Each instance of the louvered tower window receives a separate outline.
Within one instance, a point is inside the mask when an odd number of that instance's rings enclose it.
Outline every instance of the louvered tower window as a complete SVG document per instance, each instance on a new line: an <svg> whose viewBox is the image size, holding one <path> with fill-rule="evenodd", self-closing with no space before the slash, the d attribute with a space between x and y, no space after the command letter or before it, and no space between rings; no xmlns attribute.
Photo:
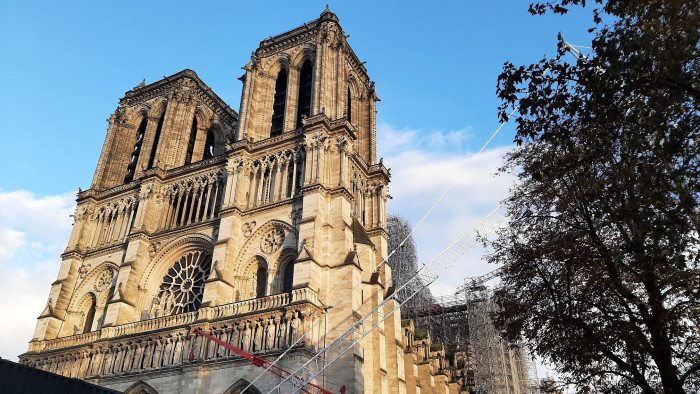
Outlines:
<svg viewBox="0 0 700 394"><path fill-rule="evenodd" d="M297 111L297 123L296 127L298 128L302 126L302 117L309 117L311 112L312 77L312 66L310 61L306 59L301 69L299 80L299 97Z"/></svg>
<svg viewBox="0 0 700 394"><path fill-rule="evenodd" d="M131 160L127 168L127 173L124 179L124 184L132 181L134 177L135 171L142 148L142 145L145 134L147 123L147 119L148 118L144 117L139 126L138 131L138 135L136 143L135 143L131 157Z"/></svg>
<svg viewBox="0 0 700 394"><path fill-rule="evenodd" d="M148 169L152 168L154 164L159 143L159 141L164 121L165 113L165 109L159 120L156 131L151 149L148 165Z"/></svg>
<svg viewBox="0 0 700 394"><path fill-rule="evenodd" d="M213 157L214 155L215 138L213 130L209 129L211 130L208 130L206 139L204 152L203 159L208 159Z"/></svg>
<svg viewBox="0 0 700 394"><path fill-rule="evenodd" d="M284 119L286 100L287 83L288 79L286 70L282 69L279 73L276 81L275 88L271 126L271 130L270 137L273 137L282 134L283 130Z"/></svg>
<svg viewBox="0 0 700 394"><path fill-rule="evenodd" d="M349 88L348 87L347 94L347 101L346 118L349 123L353 122L352 121L352 108L351 93Z"/></svg>
<svg viewBox="0 0 700 394"><path fill-rule="evenodd" d="M186 154L185 161L185 165L190 164L192 161L197 130L197 119L195 115L192 123Z"/></svg>

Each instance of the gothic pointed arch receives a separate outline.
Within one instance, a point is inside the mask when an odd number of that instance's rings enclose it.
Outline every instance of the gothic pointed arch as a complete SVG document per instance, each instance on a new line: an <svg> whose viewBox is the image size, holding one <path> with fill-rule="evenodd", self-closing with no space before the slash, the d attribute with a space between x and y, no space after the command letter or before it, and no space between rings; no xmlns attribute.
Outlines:
<svg viewBox="0 0 700 394"><path fill-rule="evenodd" d="M212 127L207 130L207 132L204 149L203 159L208 159L213 157L217 154L216 150L216 139L215 134L214 127Z"/></svg>
<svg viewBox="0 0 700 394"><path fill-rule="evenodd" d="M213 248L212 238L202 234L188 234L173 241L163 247L153 258L144 270L138 285L143 289L148 289L143 295L141 304L142 310L152 316L157 315L183 313L196 309L201 305L203 286L202 277L205 282L211 271Z"/></svg>
<svg viewBox="0 0 700 394"><path fill-rule="evenodd" d="M147 128L148 119L146 115L144 115L140 123L136 133L137 134L137 138L133 148L130 161L127 167L127 172L124 178L124 183L128 183L133 180L138 162L142 148L143 141L145 137L146 128Z"/></svg>
<svg viewBox="0 0 700 394"><path fill-rule="evenodd" d="M250 394L262 394L254 385L251 385L247 380L243 379L239 379L239 380L229 387L223 394L243 394L241 393ZM246 390L246 389L250 384L250 387Z"/></svg>
<svg viewBox="0 0 700 394"><path fill-rule="evenodd" d="M139 380L131 386L124 391L125 394L158 394L158 392L151 386L147 383L142 380Z"/></svg>
<svg viewBox="0 0 700 394"><path fill-rule="evenodd" d="M184 164L186 165L191 164L193 160L194 150L197 134L198 126L198 122L196 114L192 120L189 135L186 152L185 160Z"/></svg>
<svg viewBox="0 0 700 394"><path fill-rule="evenodd" d="M97 304L97 299L93 293L88 293L88 302L87 309L84 320L82 332L85 333L92 331L92 329L96 312Z"/></svg>
<svg viewBox="0 0 700 394"><path fill-rule="evenodd" d="M272 292L276 294L291 292L293 290L294 268L295 263L298 256L297 250L295 248L285 247L280 254L275 265L276 268L274 272L275 276L272 280Z"/></svg>
<svg viewBox="0 0 700 394"><path fill-rule="evenodd" d="M115 284L117 278L118 266L114 263L110 261L105 261L97 265L92 268L88 265L83 265L79 270L79 280L76 284L75 288L68 304L66 323L62 325L61 331L61 335L70 335L92 331L92 327L100 328L99 316L103 315L110 297L109 291ZM93 322L87 322L90 318Z"/></svg>
<svg viewBox="0 0 700 394"><path fill-rule="evenodd" d="M348 121L354 126L359 123L359 114L358 105L362 92L360 85L355 75L350 74L347 80L347 95L345 104L346 108L346 117Z"/></svg>
<svg viewBox="0 0 700 394"><path fill-rule="evenodd" d="M157 156L157 152L159 148L160 136L161 136L167 108L167 105L163 105L163 109L157 125L153 141L151 147L149 159L147 169L149 169L153 167L155 163L155 160Z"/></svg>
<svg viewBox="0 0 700 394"><path fill-rule="evenodd" d="M346 113L346 118L349 123L353 122L352 121L352 100L350 88L348 86L347 92Z"/></svg>
<svg viewBox="0 0 700 394"><path fill-rule="evenodd" d="M300 69L298 90L297 111L296 127L298 128L302 126L302 119L311 115L313 70L313 65L310 59L305 59Z"/></svg>
<svg viewBox="0 0 700 394"><path fill-rule="evenodd" d="M241 275L248 273L248 263L255 255L264 256L272 263L268 270L277 272L279 268L277 265L279 257L286 248L296 249L298 236L295 227L286 222L279 220L270 220L259 227L251 234L241 248L233 267L238 267L236 274Z"/></svg>
<svg viewBox="0 0 700 394"><path fill-rule="evenodd" d="M255 292L256 294L256 298L261 298L267 296L268 274L268 269L266 263L259 259L258 261L258 265L256 273L256 285L255 283L256 288Z"/></svg>
<svg viewBox="0 0 700 394"><path fill-rule="evenodd" d="M286 106L288 82L288 74L286 68L281 68L276 78L275 85L273 102L271 124L270 137L274 137L283 133L284 125L284 119Z"/></svg>

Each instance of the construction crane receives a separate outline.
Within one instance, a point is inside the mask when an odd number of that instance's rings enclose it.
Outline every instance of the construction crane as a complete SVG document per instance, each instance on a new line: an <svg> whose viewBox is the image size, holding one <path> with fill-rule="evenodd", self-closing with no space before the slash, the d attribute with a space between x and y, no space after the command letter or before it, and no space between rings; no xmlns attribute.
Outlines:
<svg viewBox="0 0 700 394"><path fill-rule="evenodd" d="M502 223L503 214L500 205L429 262L423 266L403 285L324 348L317 353L296 370L285 378L274 388L269 392L294 392L303 391L308 384L353 347L420 291L430 285L478 245L486 235L495 233ZM405 288L413 289L401 303L395 300L397 293Z"/></svg>
<svg viewBox="0 0 700 394"><path fill-rule="evenodd" d="M291 378L293 374L284 369L279 367L260 357L253 355L242 350L216 338L198 329L196 329L191 333L202 336L220 345L245 358L257 366L265 369L283 379ZM300 389L306 393L313 394L333 394L332 392L310 382L306 382L305 386ZM345 385L340 390L341 394L345 394ZM192 360L192 354L190 354L190 363ZM294 377L296 379L303 380L302 378Z"/></svg>
<svg viewBox="0 0 700 394"><path fill-rule="evenodd" d="M498 268L483 275L475 277L469 277L464 279L464 284L460 286L456 289L455 293L459 293L476 289L481 287L486 282L499 276L500 275L501 267Z"/></svg>

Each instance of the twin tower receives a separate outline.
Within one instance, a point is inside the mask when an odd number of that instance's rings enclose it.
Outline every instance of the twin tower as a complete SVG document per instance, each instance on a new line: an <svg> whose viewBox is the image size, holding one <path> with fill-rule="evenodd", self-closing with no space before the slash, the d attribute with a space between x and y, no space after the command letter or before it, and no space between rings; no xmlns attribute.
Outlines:
<svg viewBox="0 0 700 394"><path fill-rule="evenodd" d="M249 352L272 360L306 332L312 330L281 363L292 371L382 301L391 289L391 274L387 265L371 276L373 268L387 256L386 200L389 172L376 157L376 96L373 83L347 41L335 14L326 9L317 20L262 42L244 69L240 113L235 112L189 69L151 84L142 84L127 92L112 116L91 188L78 193L75 223L58 274L28 350L20 359L24 364L131 393L182 392L238 393L263 370L223 348L191 332L198 328ZM344 385L349 392L420 392L420 382L405 369L407 345L398 313L337 362L317 383L336 393ZM271 373L258 380L250 390L269 390L280 381ZM358 285L360 290L327 316L325 311Z"/></svg>

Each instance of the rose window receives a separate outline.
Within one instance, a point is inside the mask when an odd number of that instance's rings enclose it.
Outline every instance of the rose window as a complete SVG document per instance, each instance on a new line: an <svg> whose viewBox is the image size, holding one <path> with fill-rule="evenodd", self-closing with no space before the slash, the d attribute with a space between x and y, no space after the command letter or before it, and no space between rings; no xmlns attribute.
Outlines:
<svg viewBox="0 0 700 394"><path fill-rule="evenodd" d="M96 280L94 286L95 291L101 292L107 289L111 284L115 275L115 269L111 267L106 267L102 269L102 270Z"/></svg>
<svg viewBox="0 0 700 394"><path fill-rule="evenodd" d="M283 245L285 238L285 231L281 228L277 227L273 227L265 236L261 243L261 249L264 253L269 254L273 253L279 249Z"/></svg>
<svg viewBox="0 0 700 394"><path fill-rule="evenodd" d="M189 253L178 260L164 277L158 295L154 301L158 305L159 315L170 315L190 312L196 310L201 306L205 282L211 270L212 261L211 257L208 253L196 251Z"/></svg>

